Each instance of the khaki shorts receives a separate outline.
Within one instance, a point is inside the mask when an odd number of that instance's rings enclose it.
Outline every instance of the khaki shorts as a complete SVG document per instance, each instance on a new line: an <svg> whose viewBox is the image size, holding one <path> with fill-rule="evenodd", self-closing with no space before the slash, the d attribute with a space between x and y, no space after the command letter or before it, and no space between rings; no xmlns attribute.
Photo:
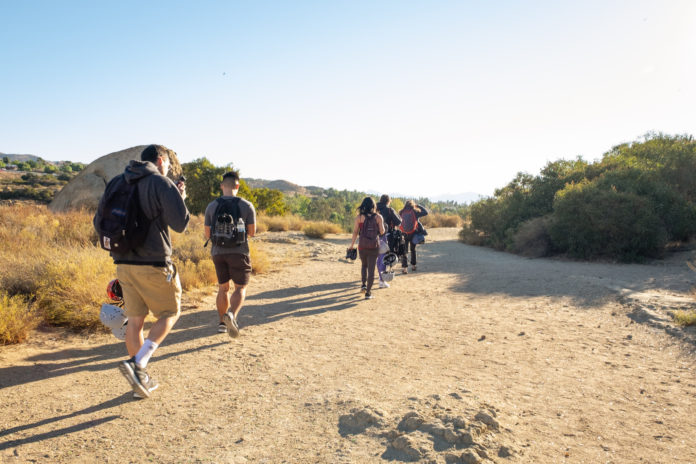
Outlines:
<svg viewBox="0 0 696 464"><path fill-rule="evenodd" d="M145 265L117 264L117 277L122 288L126 316L131 317L146 317L150 311L157 319L175 316L180 313L182 289L176 268L172 265L165 267L158 267ZM168 275L172 275L171 280L167 280Z"/></svg>

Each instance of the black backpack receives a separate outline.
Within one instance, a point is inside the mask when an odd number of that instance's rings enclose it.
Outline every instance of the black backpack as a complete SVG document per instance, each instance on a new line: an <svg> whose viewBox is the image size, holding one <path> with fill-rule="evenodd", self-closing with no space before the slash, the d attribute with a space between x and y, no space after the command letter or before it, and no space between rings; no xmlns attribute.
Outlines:
<svg viewBox="0 0 696 464"><path fill-rule="evenodd" d="M145 215L140 206L138 190L138 182L130 183L125 180L125 176L122 174L113 178L107 185L98 213L99 223L95 224L99 237L100 244L103 249L120 254L126 253L142 245L145 241L151 221Z"/></svg>
<svg viewBox="0 0 696 464"><path fill-rule="evenodd" d="M396 228L390 232L388 236L388 244L391 252L395 253L397 256L401 256L405 254L405 242L403 233L397 228Z"/></svg>
<svg viewBox="0 0 696 464"><path fill-rule="evenodd" d="M247 241L247 237L245 225L240 213L239 203L240 199L236 197L232 199L227 199L219 198L216 200L218 204L213 217L214 222L211 226L211 234L210 238L214 246L227 248L239 246Z"/></svg>

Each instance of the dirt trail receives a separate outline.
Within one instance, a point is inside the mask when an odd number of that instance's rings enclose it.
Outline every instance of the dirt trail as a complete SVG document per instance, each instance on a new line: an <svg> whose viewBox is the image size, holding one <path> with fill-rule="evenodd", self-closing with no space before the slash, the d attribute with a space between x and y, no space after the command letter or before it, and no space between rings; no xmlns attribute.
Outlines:
<svg viewBox="0 0 696 464"><path fill-rule="evenodd" d="M247 304L240 317L242 336L234 341L215 332L214 289L186 294L183 316L149 366L161 385L150 400L135 400L116 367L126 348L109 334L84 337L59 333L38 333L28 344L0 348L0 462L101 462L340 463L402 461L429 462L696 463L694 332L672 327L667 310L694 307L688 292L696 276L684 264L690 254L680 253L652 265L585 264L541 259L533 260L457 243L455 229L434 229L419 251L419 272L396 277L390 289L376 290L374 300L364 301L359 291L359 264L340 260L350 236L333 236L327 240L308 240L293 232L259 236L283 270L252 279Z"/></svg>

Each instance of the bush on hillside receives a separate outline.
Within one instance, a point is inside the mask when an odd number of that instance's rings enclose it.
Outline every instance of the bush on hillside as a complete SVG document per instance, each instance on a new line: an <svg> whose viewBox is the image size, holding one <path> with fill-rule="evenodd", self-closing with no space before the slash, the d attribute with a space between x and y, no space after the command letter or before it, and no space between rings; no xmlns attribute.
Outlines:
<svg viewBox="0 0 696 464"><path fill-rule="evenodd" d="M542 217L534 218L522 223L513 237L512 250L514 253L533 258L537 258L551 255L552 243L549 231L551 219L550 215Z"/></svg>
<svg viewBox="0 0 696 464"><path fill-rule="evenodd" d="M484 246L486 242L485 238L482 232L471 227L471 224L465 224L458 234L459 237L459 241L466 244L476 246Z"/></svg>
<svg viewBox="0 0 696 464"><path fill-rule="evenodd" d="M464 227L461 234L464 240L482 240L484 245L503 250L516 251L524 248L536 231L543 237L543 228L532 219L548 217L556 232L550 234L550 252L565 252L578 257L602 257L629 260L655 256L667 241L688 241L696 235L696 178L692 175L696 170L696 143L691 136L671 136L660 134L648 134L643 141L619 145L607 152L601 161L589 164L581 159L548 163L537 177L520 172L506 187L496 190L494 197L481 200L469 206L470 225ZM602 200L617 208L601 205ZM585 205L577 197L588 201ZM635 217L630 218L634 207ZM563 199L566 191L570 195Z"/></svg>
<svg viewBox="0 0 696 464"><path fill-rule="evenodd" d="M687 240L696 233L696 208L691 204L672 186L664 182L655 171L644 171L634 168L629 168L606 172L594 180L598 189L607 190L615 190L619 192L628 192L649 199L656 213L661 219L670 239L680 241Z"/></svg>
<svg viewBox="0 0 696 464"><path fill-rule="evenodd" d="M560 252L568 253L570 256L584 259L601 257L614 258L624 261L637 261L644 257L654 257L660 254L668 239L668 234L655 210L655 206L649 199L630 192L620 192L615 189L604 189L596 183L582 182L584 183L570 185L558 194L554 206L554 213L549 232L554 245Z"/></svg>

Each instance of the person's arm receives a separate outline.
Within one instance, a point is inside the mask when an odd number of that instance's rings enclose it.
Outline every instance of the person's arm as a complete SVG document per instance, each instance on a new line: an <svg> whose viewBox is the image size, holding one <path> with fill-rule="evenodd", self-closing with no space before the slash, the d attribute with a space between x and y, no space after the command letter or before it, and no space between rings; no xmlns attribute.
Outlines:
<svg viewBox="0 0 696 464"><path fill-rule="evenodd" d="M204 239L209 240L211 236L211 230L213 223L213 213L214 215L213 207L209 204L206 208L204 212Z"/></svg>
<svg viewBox="0 0 696 464"><path fill-rule="evenodd" d="M420 210L421 211L416 213L417 217L421 217L426 216L430 213L429 212L425 207L421 205L417 205Z"/></svg>
<svg viewBox="0 0 696 464"><path fill-rule="evenodd" d="M357 215L355 219L354 224L354 228L352 236L351 244L348 249L352 249L354 247L358 234L360 226L360 215Z"/></svg>
<svg viewBox="0 0 696 464"><path fill-rule="evenodd" d="M247 237L255 237L256 227L255 223L256 219L256 214L254 206L249 201L249 205L250 211L249 215L247 218L247 222L246 227Z"/></svg>
<svg viewBox="0 0 696 464"><path fill-rule="evenodd" d="M379 214L377 214L377 221L380 233L380 235L384 235L386 231L385 230L384 221L383 217Z"/></svg>
<svg viewBox="0 0 696 464"><path fill-rule="evenodd" d="M398 213L392 208L390 208L391 219L393 224L394 224L394 227L398 227L402 222L402 220Z"/></svg>
<svg viewBox="0 0 696 464"><path fill-rule="evenodd" d="M160 195L162 210L161 215L164 222L167 225L173 230L179 233L184 232L190 219L190 214L186 207L179 188L168 178L161 177L161 183L157 187Z"/></svg>

